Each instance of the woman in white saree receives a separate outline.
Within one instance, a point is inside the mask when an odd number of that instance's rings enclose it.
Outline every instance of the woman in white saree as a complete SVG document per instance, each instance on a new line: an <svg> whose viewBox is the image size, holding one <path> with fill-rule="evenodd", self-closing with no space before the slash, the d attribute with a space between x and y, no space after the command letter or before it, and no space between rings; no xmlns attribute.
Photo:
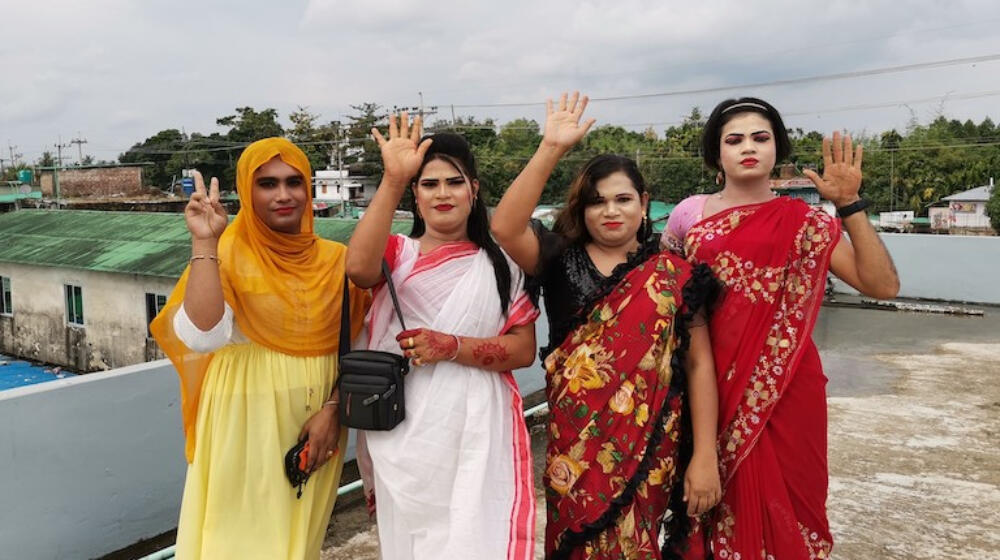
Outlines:
<svg viewBox="0 0 1000 560"><path fill-rule="evenodd" d="M406 419L392 431L364 433L364 439L371 457L381 553L384 559L463 558L492 559L529 559L533 557L535 506L530 448L519 392L510 370L531 364L534 357L534 321L539 313L523 291L523 276L489 236L488 219L476 176L475 161L465 140L455 134L438 134L420 142L420 121L415 120L411 131L405 112L398 126L391 116L388 141L372 130L382 152L384 173L379 189L349 243L347 273L358 286L377 288L368 323L370 349L401 353L411 359L411 370L405 380ZM411 236L390 235L393 212L408 188L413 192L416 213ZM407 330L403 332L380 274L383 257L389 265Z"/></svg>

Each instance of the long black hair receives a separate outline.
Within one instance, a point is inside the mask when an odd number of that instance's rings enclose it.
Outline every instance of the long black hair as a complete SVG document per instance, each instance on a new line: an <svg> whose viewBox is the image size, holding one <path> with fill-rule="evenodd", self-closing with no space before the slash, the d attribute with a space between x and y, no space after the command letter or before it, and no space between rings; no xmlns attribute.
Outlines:
<svg viewBox="0 0 1000 560"><path fill-rule="evenodd" d="M511 271L506 257L490 233L489 218L481 187L475 191L471 211L467 223L467 235L473 243L485 250L492 263L501 304L501 313L507 315L511 301ZM435 160L442 160L455 167L466 179L471 184L478 176L475 159L467 141L462 136L452 133L442 132L424 137L434 139L413 181L417 181L428 163ZM426 230L426 224L417 210L415 200L411 198L414 219L410 237L415 238L423 235Z"/></svg>

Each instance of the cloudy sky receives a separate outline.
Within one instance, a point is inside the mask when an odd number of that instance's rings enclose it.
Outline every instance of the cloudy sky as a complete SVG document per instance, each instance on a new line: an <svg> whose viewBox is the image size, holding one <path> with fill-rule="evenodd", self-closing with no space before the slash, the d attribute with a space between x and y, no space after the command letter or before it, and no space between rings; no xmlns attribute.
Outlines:
<svg viewBox="0 0 1000 560"><path fill-rule="evenodd" d="M83 153L110 160L130 146L168 127L207 133L217 130L215 120L241 106L276 108L283 119L300 105L328 120L344 119L353 104L371 101L387 106L417 105L422 91L425 105L438 107L439 115L492 117L501 122L523 116L542 119L544 98L565 89L578 89L596 98L627 97L593 103L589 112L599 123L660 130L681 120L696 105L707 111L722 98L753 94L773 102L785 115L788 126L827 131L837 127L865 133L905 127L913 116L924 123L941 112L951 118L1000 121L1000 55L1000 35L1000 4L994 0L770 0L766 1L700 0L681 2L673 0L508 0L504 2L371 0L201 1L177 0L2 0L0 7L0 64L4 78L0 93L0 155L9 159L8 142L28 161L79 134L88 140ZM974 58L980 61L841 79L765 85L774 82ZM673 93L636 99L627 96Z"/></svg>

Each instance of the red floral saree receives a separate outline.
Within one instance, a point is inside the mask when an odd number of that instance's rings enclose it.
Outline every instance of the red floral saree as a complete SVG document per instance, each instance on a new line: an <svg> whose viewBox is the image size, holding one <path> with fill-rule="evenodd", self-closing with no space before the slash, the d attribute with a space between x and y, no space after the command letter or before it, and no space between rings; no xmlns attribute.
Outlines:
<svg viewBox="0 0 1000 560"><path fill-rule="evenodd" d="M682 355L687 339L683 298L691 308L700 309L698 281L714 282L705 266L696 271L693 283L691 266L675 255L661 252L633 269L589 310L581 323L545 360L550 418L545 482L547 503L546 557L584 559L660 559L660 524L671 503L674 483L678 479L682 430L682 390L685 384Z"/></svg>
<svg viewBox="0 0 1000 560"><path fill-rule="evenodd" d="M724 497L707 522L693 532L686 558L706 558L706 541L717 559L800 560L829 557L832 544L825 509L828 482L827 451L826 381L811 334L821 305L831 253L840 238L840 223L823 212L792 198L779 198L766 203L732 208L696 223L685 235L685 252L690 263L707 263L726 287L722 300L712 313L710 328L719 388L719 455Z"/></svg>

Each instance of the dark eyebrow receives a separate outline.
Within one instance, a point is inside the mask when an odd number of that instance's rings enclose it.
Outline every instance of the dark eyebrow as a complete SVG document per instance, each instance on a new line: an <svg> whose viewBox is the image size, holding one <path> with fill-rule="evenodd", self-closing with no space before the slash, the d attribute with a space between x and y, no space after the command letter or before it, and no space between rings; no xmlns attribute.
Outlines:
<svg viewBox="0 0 1000 560"><path fill-rule="evenodd" d="M446 177L442 179L446 181L461 180L465 180L464 176L460 175L456 175L454 176ZM422 182L426 181L429 182L436 182L440 180L439 178L435 177L427 177L419 180Z"/></svg>
<svg viewBox="0 0 1000 560"><path fill-rule="evenodd" d="M767 130L761 130L750 133L753 135L762 134L771 134L771 132Z"/></svg>
<svg viewBox="0 0 1000 560"><path fill-rule="evenodd" d="M280 178L271 176L261 176L256 179L257 182L274 181L276 182L280 180ZM300 179L304 180L304 176L301 174L297 174L286 177L288 179Z"/></svg>

